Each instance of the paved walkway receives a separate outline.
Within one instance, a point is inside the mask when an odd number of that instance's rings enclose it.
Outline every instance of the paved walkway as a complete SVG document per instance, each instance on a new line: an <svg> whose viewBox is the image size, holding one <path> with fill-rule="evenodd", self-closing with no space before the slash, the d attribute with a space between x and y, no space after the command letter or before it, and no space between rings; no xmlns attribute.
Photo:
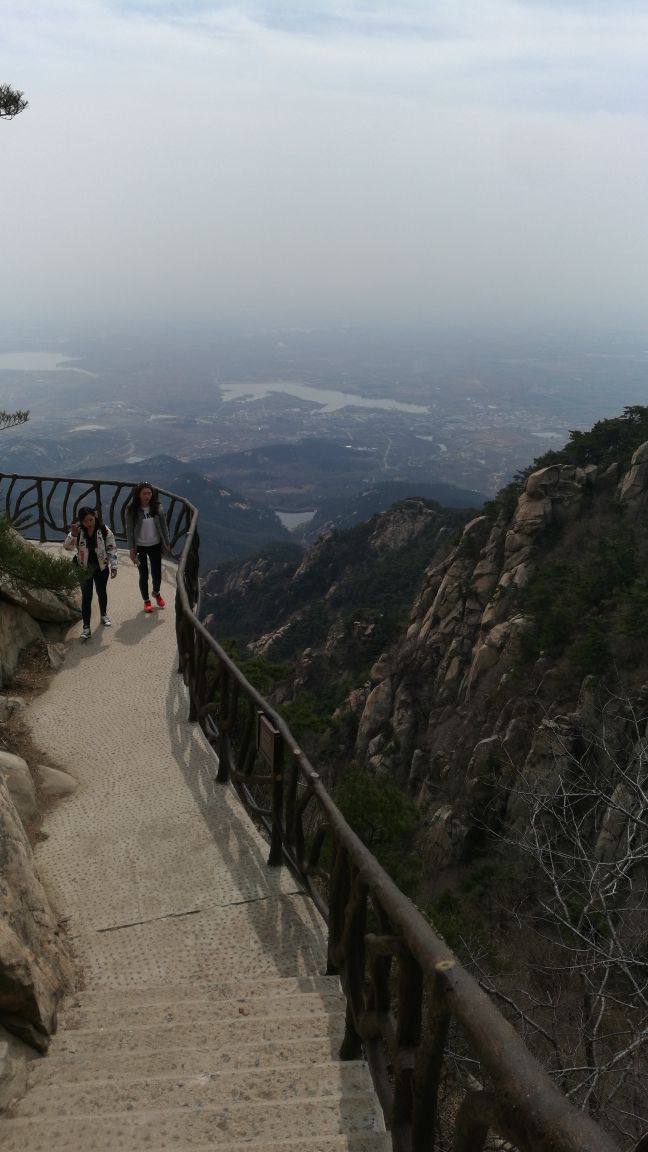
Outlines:
<svg viewBox="0 0 648 1152"><path fill-rule="evenodd" d="M123 553L117 578L109 583L110 628L99 626L95 600L90 641L80 642L80 623L70 631L65 665L32 708L32 734L50 762L79 779L79 790L47 815L37 855L38 868L60 915L65 917L77 967L78 987L45 1060L37 1061L33 1088L15 1110L14 1118L0 1123L3 1152L51 1150L257 1148L311 1152L347 1149L367 1152L390 1147L365 1066L337 1062L345 1009L336 979L325 976L325 925L288 870L266 867L268 849L229 787L214 784L215 759L198 726L187 722L187 693L178 673L174 621L175 567L165 565L162 588L168 607L143 614L135 569Z"/></svg>
<svg viewBox="0 0 648 1152"><path fill-rule="evenodd" d="M80 641L80 625L71 629L65 666L33 708L33 738L53 762L80 780L79 791L46 818L47 841L38 848L38 864L59 908L64 910L82 978L90 986L132 987L151 982L248 973L282 975L325 970L325 937L320 917L287 870L266 868L267 848L230 789L215 785L215 758L198 725L188 723L187 693L178 672L174 620L175 568L166 566L162 585L168 607L143 614L135 567L123 556L117 577L109 582L110 629L99 625L95 600L90 641Z"/></svg>

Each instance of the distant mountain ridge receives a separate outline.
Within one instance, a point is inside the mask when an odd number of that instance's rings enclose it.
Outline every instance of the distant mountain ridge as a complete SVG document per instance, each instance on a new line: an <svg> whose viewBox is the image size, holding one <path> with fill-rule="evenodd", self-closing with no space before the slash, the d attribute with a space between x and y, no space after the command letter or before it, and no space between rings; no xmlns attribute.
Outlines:
<svg viewBox="0 0 648 1152"><path fill-rule="evenodd" d="M324 499L319 505L315 516L293 532L293 536L307 544L312 543L322 532L330 529L345 530L368 520L373 516L386 510L398 502L412 498L420 498L444 508L481 508L487 498L482 494L441 482L423 484L421 483L392 481L376 484L358 494L342 497Z"/></svg>
<svg viewBox="0 0 648 1152"><path fill-rule="evenodd" d="M186 463L164 453L138 462L88 470L84 474L111 479L130 479L135 483L146 479L157 486L184 496L198 508L200 514L201 570L207 571L228 562L250 556L270 544L292 541L295 545L311 543L324 531L354 527L399 501L420 498L448 508L478 508L485 501L482 494L439 482L427 484L399 481L378 483L359 493L323 500L313 520L291 534L267 505L240 493L214 472L223 457L204 457ZM325 450L323 459L330 460L329 453ZM235 454L245 458L252 454Z"/></svg>
<svg viewBox="0 0 648 1152"><path fill-rule="evenodd" d="M422 571L439 550L446 548L471 514L466 509L444 509L419 498L410 498L346 531L331 530L323 533L305 553L296 543L274 545L241 563L234 562L208 574L202 599L205 617L213 616L213 630L219 639L231 636L257 654L267 652L273 660L301 660L304 647L316 655L321 672L309 686L321 692L334 669L335 689L343 698L345 681L363 671L397 635L404 624ZM320 651L322 645L333 654L341 646L345 656L331 665Z"/></svg>
<svg viewBox="0 0 648 1152"><path fill-rule="evenodd" d="M400 500L420 497L448 508L479 508L485 499L482 494L442 482L421 479L420 469L413 469L411 478L384 480L380 458L366 448L313 438L292 444L274 444L258 449L183 461L165 452L132 462L90 464L91 455L84 455L81 468L78 456L62 442L27 436L16 443L8 441L4 469L26 474L70 475L132 481L147 479L155 485L186 496L200 511L201 569L207 571L229 561L245 558L274 542L312 543L323 530L353 528ZM291 534L274 511L277 506L283 510L317 509L314 518Z"/></svg>
<svg viewBox="0 0 648 1152"><path fill-rule="evenodd" d="M170 456L160 455L132 464L120 464L109 467L101 467L85 473L99 479L131 480L134 484L145 480L185 498L197 508L200 516L199 525L201 570L207 570L228 561L242 558L273 542L290 541L290 534L275 514L267 508L248 499L216 480L206 476L195 468L194 463L186 464Z"/></svg>
<svg viewBox="0 0 648 1152"><path fill-rule="evenodd" d="M315 437L288 443L271 443L258 448L221 455L196 458L191 465L207 475L217 475L242 491L251 499L286 511L319 508L331 500L358 500L361 494L374 489L382 493L378 508L367 503L367 516L387 507L397 499L415 496L433 499L447 507L480 507L485 498L483 494L436 480L432 469L401 464L397 470L388 465L389 446L382 452L357 444Z"/></svg>

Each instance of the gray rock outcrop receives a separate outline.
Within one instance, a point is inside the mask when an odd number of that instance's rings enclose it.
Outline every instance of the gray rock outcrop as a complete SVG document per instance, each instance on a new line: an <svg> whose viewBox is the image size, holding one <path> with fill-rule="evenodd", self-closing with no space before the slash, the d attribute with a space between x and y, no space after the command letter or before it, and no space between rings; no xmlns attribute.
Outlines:
<svg viewBox="0 0 648 1152"><path fill-rule="evenodd" d="M56 1005L72 976L70 960L55 917L37 873L31 847L25 828L38 819L38 793L27 761L6 748L0 751L0 1024L10 1035L21 1037L32 1048L45 1049L56 1022ZM63 646L51 638L62 635L64 626L79 618L78 594L70 596L39 589L20 589L0 574L0 687L12 682L22 655L36 647L45 667L58 668L64 656ZM0 1105L24 1064L18 1042L0 1039ZM4 694L0 699L0 725L7 725L24 706L22 699ZM47 769L41 775L46 787L58 785L58 796L71 786L69 778L48 784Z"/></svg>
<svg viewBox="0 0 648 1152"><path fill-rule="evenodd" d="M4 777L10 797L23 823L26 824L34 819L38 809L34 782L28 764L21 756L5 751L0 750L0 777Z"/></svg>
<svg viewBox="0 0 648 1152"><path fill-rule="evenodd" d="M0 602L0 687L10 681L16 671L21 653L36 642L43 643L43 633L37 621L21 608L11 603L5 602Z"/></svg>
<svg viewBox="0 0 648 1152"><path fill-rule="evenodd" d="M55 1026L57 1004L64 988L70 984L72 976L71 965L55 918L35 868L32 851L23 826L11 798L4 776L0 775L0 1024L32 1045L44 1049Z"/></svg>
<svg viewBox="0 0 648 1152"><path fill-rule="evenodd" d="M405 639L385 659L375 662L374 673L385 667L384 679L375 679L359 717L355 754L362 760L379 750L381 771L390 771L403 782L425 779L443 796L443 803L430 809L428 844L437 863L460 855L467 811L489 802L489 774L500 789L500 776L514 753L518 765L524 767L527 757L548 769L556 760L555 738L520 688L519 715L511 712L511 703L500 713L494 702L500 695L504 703L511 694L505 686L532 623L520 609L519 591L527 583L544 551L547 528L569 529L587 515L598 492L637 512L648 508L648 442L636 450L625 476L616 462L603 469L557 464L531 472L511 512L502 511L495 522L482 515L467 524L453 552L429 568L413 608ZM389 740L374 744L379 731L389 731Z"/></svg>
<svg viewBox="0 0 648 1152"><path fill-rule="evenodd" d="M644 511L648 503L648 442L638 448L632 456L630 468L622 480L618 490L618 497L620 502L636 512Z"/></svg>

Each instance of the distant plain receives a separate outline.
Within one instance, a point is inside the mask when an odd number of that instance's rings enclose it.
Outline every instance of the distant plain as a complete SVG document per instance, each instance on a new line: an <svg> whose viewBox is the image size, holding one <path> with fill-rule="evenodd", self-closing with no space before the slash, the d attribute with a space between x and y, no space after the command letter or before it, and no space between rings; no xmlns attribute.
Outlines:
<svg viewBox="0 0 648 1152"><path fill-rule="evenodd" d="M398 481L412 487L438 481L489 496L541 453L564 444L572 428L587 428L598 419L618 414L626 405L648 402L648 338L624 333L475 335L454 333L382 333L288 329L243 332L191 331L56 337L42 333L5 333L0 342L0 407L31 409L30 423L4 435L3 471L73 475L140 462L164 454L234 487L243 494L281 513L309 513L328 495L342 495L371 483Z"/></svg>

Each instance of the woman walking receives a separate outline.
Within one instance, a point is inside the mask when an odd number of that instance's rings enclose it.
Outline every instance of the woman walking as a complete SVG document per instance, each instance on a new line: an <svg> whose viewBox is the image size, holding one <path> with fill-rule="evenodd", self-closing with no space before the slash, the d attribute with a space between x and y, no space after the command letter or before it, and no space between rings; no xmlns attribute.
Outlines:
<svg viewBox="0 0 648 1152"><path fill-rule="evenodd" d="M80 566L87 570L87 576L82 582L82 630L81 639L85 641L91 637L91 611L93 591L96 587L101 621L104 626L111 626L111 621L107 613L107 589L108 579L116 576L118 560L115 537L110 528L99 522L96 510L88 506L82 506L78 511L78 519L71 527L64 542L64 548L69 551L76 551L76 558Z"/></svg>
<svg viewBox="0 0 648 1152"><path fill-rule="evenodd" d="M165 601L161 594L161 562L162 548L166 553L170 552L170 543L165 514L160 504L157 490L150 484L144 482L136 485L125 509L125 520L128 546L131 559L139 567L139 587L144 603L144 611L149 614L153 611L149 594L149 566L152 586L152 594L159 608L165 607Z"/></svg>

